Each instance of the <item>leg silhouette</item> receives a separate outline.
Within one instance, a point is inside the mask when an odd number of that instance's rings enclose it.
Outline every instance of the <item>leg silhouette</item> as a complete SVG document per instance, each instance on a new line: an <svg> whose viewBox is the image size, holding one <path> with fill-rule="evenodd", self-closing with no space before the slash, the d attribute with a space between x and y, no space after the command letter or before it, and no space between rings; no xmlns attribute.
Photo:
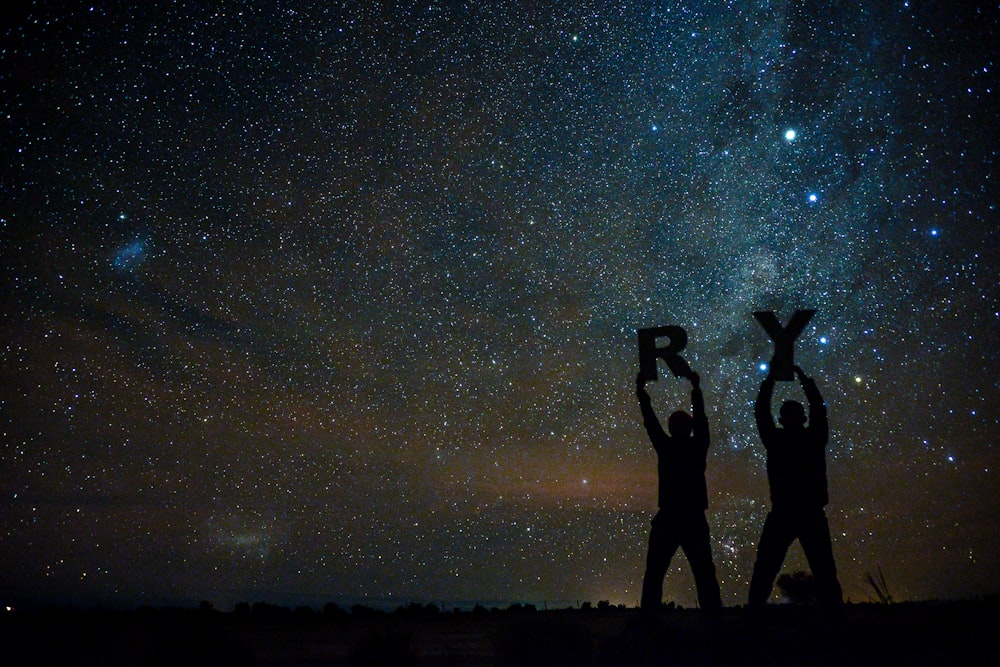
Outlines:
<svg viewBox="0 0 1000 667"><path fill-rule="evenodd" d="M687 528L685 537L681 545L692 569L696 585L700 607L710 615L717 615L722 609L720 590L712 557L710 544L708 520L702 514L697 517L692 517L690 524Z"/></svg>
<svg viewBox="0 0 1000 667"><path fill-rule="evenodd" d="M749 591L748 608L755 609L763 607L770 596L774 582L783 564L789 547L796 537L794 522L788 517L772 510L766 518L759 544Z"/></svg>
<svg viewBox="0 0 1000 667"><path fill-rule="evenodd" d="M836 610L840 608L843 602L841 589L837 576L827 518L820 512L815 515L810 516L804 521L799 538L811 570L817 585L817 592L821 603L828 609Z"/></svg>
<svg viewBox="0 0 1000 667"><path fill-rule="evenodd" d="M679 528L662 514L658 514L652 521L647 558L642 590L641 609L645 612L654 612L658 610L662 601L663 581L673 556L680 544Z"/></svg>

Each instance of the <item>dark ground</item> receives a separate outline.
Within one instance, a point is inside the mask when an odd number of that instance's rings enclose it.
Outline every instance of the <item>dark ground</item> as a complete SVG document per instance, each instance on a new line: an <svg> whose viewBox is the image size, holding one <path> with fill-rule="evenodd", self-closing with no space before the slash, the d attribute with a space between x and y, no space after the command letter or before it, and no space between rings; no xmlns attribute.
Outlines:
<svg viewBox="0 0 1000 667"><path fill-rule="evenodd" d="M3 663L11 665L164 665L315 666L339 665L502 666L563 665L605 667L615 665L1000 665L1000 600L983 601L848 606L844 620L834 623L815 610L789 606L773 607L760 623L748 624L740 609L729 609L720 628L708 629L696 610L665 610L656 628L642 628L636 623L638 611L618 608L581 610L441 613L340 614L300 613L245 615L198 610L143 610L135 612L70 611L14 612L0 616Z"/></svg>

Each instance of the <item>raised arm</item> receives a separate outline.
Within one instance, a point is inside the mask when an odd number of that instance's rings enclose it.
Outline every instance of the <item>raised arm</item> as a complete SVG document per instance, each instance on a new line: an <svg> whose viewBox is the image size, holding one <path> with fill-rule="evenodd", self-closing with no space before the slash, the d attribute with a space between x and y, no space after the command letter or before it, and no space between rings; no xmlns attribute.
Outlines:
<svg viewBox="0 0 1000 667"><path fill-rule="evenodd" d="M700 385L700 376L693 372L689 377L692 383L692 395L693 431L695 442L702 444L706 449L709 445L710 439L708 420L706 414L703 394Z"/></svg>
<svg viewBox="0 0 1000 667"><path fill-rule="evenodd" d="M755 419L760 436L766 445L770 442L769 437L776 429L776 427L771 409L771 403L775 381L772 374L769 372L762 382L759 391L755 404Z"/></svg>
<svg viewBox="0 0 1000 667"><path fill-rule="evenodd" d="M826 406L814 380L804 374L801 368L795 365L794 370L799 380L808 402L809 410L809 430L815 434L819 442L825 445L828 438L828 418Z"/></svg>
<svg viewBox="0 0 1000 667"><path fill-rule="evenodd" d="M636 395L639 403L645 428L652 444L658 449L660 444L666 440L667 436L658 419L651 405L651 399L645 387L645 381L641 373L637 377L636 383L637 383Z"/></svg>

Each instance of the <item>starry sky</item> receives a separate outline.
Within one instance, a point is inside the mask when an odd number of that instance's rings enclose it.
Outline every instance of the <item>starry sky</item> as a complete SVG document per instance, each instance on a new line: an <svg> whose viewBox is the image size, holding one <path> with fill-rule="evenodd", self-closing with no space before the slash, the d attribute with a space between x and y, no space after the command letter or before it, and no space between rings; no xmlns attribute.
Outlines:
<svg viewBox="0 0 1000 667"><path fill-rule="evenodd" d="M844 596L857 602L874 598L864 576L880 569L896 599L962 598L1000 592L998 356L998 7L902 0L853 3L805 1L307 3L287 2L26 2L6 18L0 34L0 299L0 603L143 604L270 602L280 604L529 603L554 607L588 600L637 605L649 524L656 507L656 466L634 395L638 328L674 324L689 333L684 358L701 374L713 439L707 473L712 543L725 605L744 604L769 492L751 407L773 345L751 313L771 309L784 324L798 308L818 311L795 344L796 361L816 380L831 410L829 518ZM649 388L660 416L690 405L689 384L665 373ZM695 605L692 576L680 553L666 578L665 599ZM775 398L802 397L797 383L779 383ZM808 567L796 544L784 570Z"/></svg>

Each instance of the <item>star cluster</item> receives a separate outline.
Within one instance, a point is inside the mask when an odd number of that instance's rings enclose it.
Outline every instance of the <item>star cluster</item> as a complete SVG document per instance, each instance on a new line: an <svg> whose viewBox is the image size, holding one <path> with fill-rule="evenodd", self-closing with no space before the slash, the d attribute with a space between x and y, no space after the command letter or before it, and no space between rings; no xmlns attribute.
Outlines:
<svg viewBox="0 0 1000 667"><path fill-rule="evenodd" d="M996 6L969 10L899 1L840 6L816 2L465 3L432 0L421 3L28 3L8 20L0 43L2 288L0 414L0 593L14 601L112 604L265 601L288 604L442 602L637 603L649 523L656 504L656 465L633 397L638 328L677 323L690 335L684 356L702 376L714 442L708 472L713 547L725 605L743 603L769 496L751 408L772 347L752 311L818 310L796 344L796 360L818 383L831 411L829 522L846 597L867 600L865 574L881 568L897 599L961 597L998 592L998 278ZM687 406L687 385L665 375L650 390L659 413ZM693 581L680 553L666 579L666 598L694 605ZM807 569L796 546L785 568ZM784 382L775 400L800 390Z"/></svg>

